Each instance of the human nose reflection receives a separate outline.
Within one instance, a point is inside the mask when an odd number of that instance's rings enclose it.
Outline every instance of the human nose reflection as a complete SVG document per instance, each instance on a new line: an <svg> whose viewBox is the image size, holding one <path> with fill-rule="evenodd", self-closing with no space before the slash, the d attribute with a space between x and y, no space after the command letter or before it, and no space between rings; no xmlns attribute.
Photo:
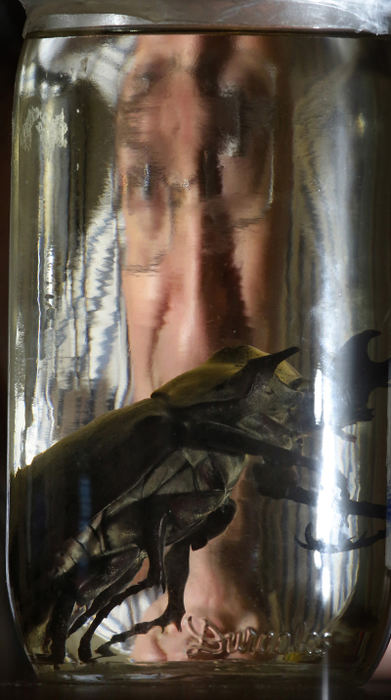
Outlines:
<svg viewBox="0 0 391 700"><path fill-rule="evenodd" d="M256 342L260 327L267 341L267 322L263 307L266 285L262 270L267 267L270 229L267 213L273 197L274 121L274 84L266 43L262 37L159 37L140 37L129 74L125 78L118 109L117 132L117 155L126 232L126 247L123 264L123 284L133 369L134 399L143 398L165 381L205 360L211 353L222 346Z"/></svg>

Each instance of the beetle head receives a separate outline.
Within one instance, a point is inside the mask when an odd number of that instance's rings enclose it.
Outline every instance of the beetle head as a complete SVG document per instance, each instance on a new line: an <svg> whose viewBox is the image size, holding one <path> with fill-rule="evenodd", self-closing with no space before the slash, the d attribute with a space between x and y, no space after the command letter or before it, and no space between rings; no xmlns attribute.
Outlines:
<svg viewBox="0 0 391 700"><path fill-rule="evenodd" d="M267 383L280 363L299 349L292 347L278 353L268 354L263 352L252 346L238 346L240 347L224 348L212 355L210 359L196 368L176 377L161 387L152 394L152 398L163 398L172 405L178 407L187 407L198 404L219 401L229 401L244 398L251 390Z"/></svg>

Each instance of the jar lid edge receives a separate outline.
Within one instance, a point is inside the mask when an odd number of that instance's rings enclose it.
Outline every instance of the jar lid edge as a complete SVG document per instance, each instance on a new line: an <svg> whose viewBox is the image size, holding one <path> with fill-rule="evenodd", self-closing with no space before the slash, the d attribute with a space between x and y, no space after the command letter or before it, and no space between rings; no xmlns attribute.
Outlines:
<svg viewBox="0 0 391 700"><path fill-rule="evenodd" d="M353 33L362 32L377 35L391 34L391 3L387 0L251 0L243 3L231 0L210 0L206 3L199 1L185 3L181 0L111 0L109 12L105 1L99 0L61 0L22 0L27 10L27 19L24 32L27 36L34 32L51 33L69 31L100 30L114 31L119 29L124 30L158 29L195 30L280 30Z"/></svg>

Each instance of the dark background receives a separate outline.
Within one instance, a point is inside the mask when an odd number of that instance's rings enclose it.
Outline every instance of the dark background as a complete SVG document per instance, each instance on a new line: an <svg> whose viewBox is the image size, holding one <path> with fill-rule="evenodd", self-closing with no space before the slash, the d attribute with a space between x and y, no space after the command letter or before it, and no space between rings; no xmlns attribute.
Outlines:
<svg viewBox="0 0 391 700"><path fill-rule="evenodd" d="M8 260L9 217L12 105L15 74L22 43L22 31L25 17L24 12L18 0L0 0L0 215L0 698L28 698L40 699L55 697L61 700L75 697L89 699L102 700L114 692L117 700L142 698L146 700L172 698L187 698L192 686L194 695L190 697L236 698L244 690L242 682L231 681L229 688L198 688L178 681L172 686L150 683L143 687L116 686L110 689L100 686L85 687L78 686L42 688L31 684L34 678L16 635L9 606L6 584L5 549L5 513L7 477L6 468L7 384ZM292 685L284 689L280 686L274 687L263 684L262 688L245 689L247 700L272 698L299 697L303 700L318 697L335 699L340 698L391 698L391 686L384 684L384 678L391 678L391 671L383 663L377 683L372 682L365 690L345 689L342 693L332 692L330 696L320 689L316 692Z"/></svg>
<svg viewBox="0 0 391 700"><path fill-rule="evenodd" d="M14 78L22 42L22 32L24 21L24 11L18 0L0 0L0 213L0 681L9 681L31 677L28 666L16 637L9 607L5 578L5 531L6 475L7 379L7 332L8 310L8 248L9 226L10 172L11 148L11 122Z"/></svg>

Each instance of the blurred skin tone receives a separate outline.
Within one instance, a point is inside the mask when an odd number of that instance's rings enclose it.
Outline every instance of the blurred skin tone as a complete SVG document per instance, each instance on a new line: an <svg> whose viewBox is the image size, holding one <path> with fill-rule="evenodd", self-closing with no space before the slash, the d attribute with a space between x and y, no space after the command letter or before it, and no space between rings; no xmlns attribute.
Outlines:
<svg viewBox="0 0 391 700"><path fill-rule="evenodd" d="M265 214L270 197L272 161L273 101L273 77L268 69L270 59L266 40L252 37L224 38L195 36L144 37L139 39L131 70L124 83L118 117L118 163L122 187L122 205L128 234L123 276L123 288L126 300L134 382L135 400L149 396L152 390L174 376L198 364L223 346L253 342L268 350L277 302L271 303L267 295L268 279L279 274L278 265L274 264L277 234Z"/></svg>
<svg viewBox="0 0 391 700"><path fill-rule="evenodd" d="M117 159L126 232L122 282L126 306L133 375L133 401L149 397L152 391L178 374L195 367L223 346L251 344L271 353L284 346L279 316L284 265L281 254L289 224L288 198L283 195L290 187L290 134L283 130L275 116L289 100L289 91L284 84L284 71L273 72L273 51L265 37L140 36L129 73L124 80L117 117ZM251 486L243 475L232 496L237 505L236 517L224 533L200 550L190 553L190 571L184 598L186 613L196 620L208 619L223 632L252 628L267 629L255 580L246 574L257 567L250 559L256 542L255 505L251 497ZM133 658L137 661L187 660L185 650L192 635L185 617L180 633L173 624L136 637ZM148 609L144 620L157 618L166 608L167 596L162 594ZM285 164L273 175L274 158ZM281 67L285 56L280 52L278 62ZM145 577L145 566L137 578Z"/></svg>
<svg viewBox="0 0 391 700"><path fill-rule="evenodd" d="M154 389L179 374L205 361L214 352L224 346L249 343L268 349L277 299L271 305L267 296L269 269L275 244L266 210L270 204L274 89L267 43L262 37L210 38L199 36L140 37L131 70L124 82L119 108L117 136L117 153L127 237L122 279L127 312L135 401L149 396ZM251 568L243 549L243 532L251 532L251 501L243 509L240 504L248 495L244 478L232 494L239 507L234 521L224 534L190 555L190 572L185 591L185 611L196 619L207 618L223 631L263 627L259 601L250 589L256 582L236 580L225 561L237 561L241 570ZM185 618L180 633L172 623L162 632L159 627L136 639L134 658L140 661L185 660L189 629ZM166 609L166 594L152 604L144 619L153 619ZM280 272L273 266L274 277ZM250 557L251 546L245 545Z"/></svg>

